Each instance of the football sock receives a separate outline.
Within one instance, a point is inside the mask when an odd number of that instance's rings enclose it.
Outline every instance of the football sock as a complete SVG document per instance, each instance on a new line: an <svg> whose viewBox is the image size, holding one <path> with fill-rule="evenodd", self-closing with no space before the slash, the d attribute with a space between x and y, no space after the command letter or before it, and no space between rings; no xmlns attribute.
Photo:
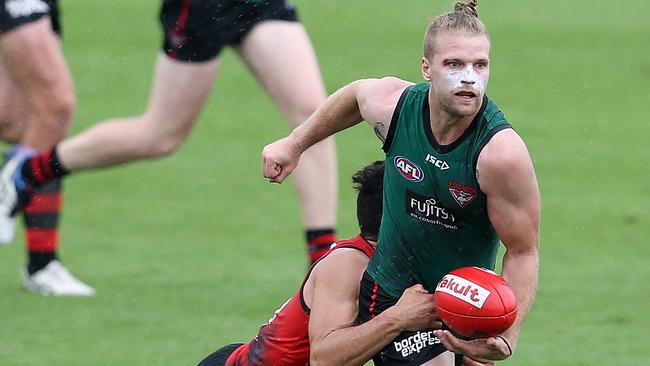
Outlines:
<svg viewBox="0 0 650 366"><path fill-rule="evenodd" d="M62 166L57 156L56 145L53 148L38 154L26 160L21 167L21 175L26 184L34 189L54 180L69 174L69 171Z"/></svg>
<svg viewBox="0 0 650 366"><path fill-rule="evenodd" d="M32 275L46 266L53 260L57 259L55 252L48 252L34 251L28 253L29 257L29 262L27 268L29 275Z"/></svg>
<svg viewBox="0 0 650 366"><path fill-rule="evenodd" d="M337 240L336 237L335 231L332 227L331 229L309 230L306 231L306 237L310 259L312 264L313 263L325 254L329 249L332 243L333 243Z"/></svg>
<svg viewBox="0 0 650 366"><path fill-rule="evenodd" d="M26 229L26 238L29 255L28 271L31 274L43 268L52 260L56 258L56 251L58 247L58 226L59 212L61 208L62 198L61 188L62 185L60 180L56 180L42 186L34 191L30 203L25 207L23 211Z"/></svg>

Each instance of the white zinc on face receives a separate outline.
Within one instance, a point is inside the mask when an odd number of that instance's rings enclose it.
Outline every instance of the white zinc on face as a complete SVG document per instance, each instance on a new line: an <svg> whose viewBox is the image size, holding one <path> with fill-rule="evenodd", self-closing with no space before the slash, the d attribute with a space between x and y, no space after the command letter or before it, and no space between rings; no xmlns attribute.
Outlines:
<svg viewBox="0 0 650 366"><path fill-rule="evenodd" d="M461 68L449 70L442 73L442 81L446 82L448 90L471 89L478 95L484 95L487 87L488 79L488 75L478 73L475 68L475 64L467 64Z"/></svg>
<svg viewBox="0 0 650 366"><path fill-rule="evenodd" d="M439 108L452 115L460 117L470 116L479 110L482 98L485 94L489 78L489 56L490 46L489 39L483 34L473 35L444 32L439 34L431 42L435 43L434 51L429 58L423 57L422 61L422 70L425 80L430 81L432 93L438 102Z"/></svg>

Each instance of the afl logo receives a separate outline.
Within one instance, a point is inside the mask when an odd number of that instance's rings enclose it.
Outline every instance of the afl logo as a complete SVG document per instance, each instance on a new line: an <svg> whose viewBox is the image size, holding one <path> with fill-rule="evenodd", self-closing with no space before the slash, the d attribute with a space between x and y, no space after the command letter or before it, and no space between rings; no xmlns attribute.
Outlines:
<svg viewBox="0 0 650 366"><path fill-rule="evenodd" d="M403 177L413 182L418 182L422 181L424 177L424 173L422 169L418 166L406 158L401 156L396 156L394 159L394 164L397 169Z"/></svg>

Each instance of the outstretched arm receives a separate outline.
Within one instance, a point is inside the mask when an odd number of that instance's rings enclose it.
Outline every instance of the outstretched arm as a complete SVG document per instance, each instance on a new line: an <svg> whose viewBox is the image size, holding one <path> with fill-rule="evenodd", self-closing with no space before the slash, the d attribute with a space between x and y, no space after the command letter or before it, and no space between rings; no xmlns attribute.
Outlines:
<svg viewBox="0 0 650 366"><path fill-rule="evenodd" d="M358 80L343 87L333 94L308 118L306 122L297 127L286 137L266 146L263 151L263 175L272 182L281 183L297 166L300 156L307 148L331 135L355 125L364 120L368 121L375 128L378 135L384 138L389 126L392 113L398 101L402 90L411 83L395 78L390 77L379 79L368 79Z"/></svg>
<svg viewBox="0 0 650 366"><path fill-rule="evenodd" d="M421 285L416 285L406 290L396 305L388 309L371 320L358 326L354 325L358 310L359 282L367 264L367 258L363 259L360 252L356 258L343 252L344 248L327 256L331 261L319 263L319 273L313 273L313 294L309 325L310 347L310 364L314 366L345 365L362 365L382 349L401 332L405 330L415 330L442 326L435 320L436 316L432 294L427 293ZM332 256L339 253L338 259Z"/></svg>
<svg viewBox="0 0 650 366"><path fill-rule="evenodd" d="M507 129L496 134L480 154L477 166L480 187L487 197L488 214L491 222L506 248L502 268L502 275L512 288L517 298L518 311L515 323L500 336L466 342L453 337L449 332L440 332L441 339L449 349L477 358L496 360L508 358L515 349L520 329L534 300L538 279L539 255L540 194L533 166L528 152L521 138L513 130Z"/></svg>

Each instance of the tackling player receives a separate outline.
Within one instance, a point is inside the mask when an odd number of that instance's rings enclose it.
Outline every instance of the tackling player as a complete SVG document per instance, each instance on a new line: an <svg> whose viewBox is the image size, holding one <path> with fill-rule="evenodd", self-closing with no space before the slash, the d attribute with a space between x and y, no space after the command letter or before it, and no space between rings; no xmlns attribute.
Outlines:
<svg viewBox="0 0 650 366"><path fill-rule="evenodd" d="M267 324L263 325L255 339L245 344L233 344L222 347L205 358L198 366L248 366L257 365L294 366L334 364L339 365L362 365L399 333L407 329L413 330L430 327L439 327L433 305L433 295L429 294L418 285L406 290L397 304L372 320L360 326L354 326L358 305L359 281L375 248L382 212L383 162L378 161L367 166L352 177L358 191L357 212L360 234L352 239L339 241L333 245L329 252L311 267L299 291L277 311ZM346 347L330 352L332 346L336 347L341 338L347 342ZM339 341L332 341L328 336L336 331ZM318 343L312 351L310 362L310 340ZM339 333L346 333L344 339Z"/></svg>

